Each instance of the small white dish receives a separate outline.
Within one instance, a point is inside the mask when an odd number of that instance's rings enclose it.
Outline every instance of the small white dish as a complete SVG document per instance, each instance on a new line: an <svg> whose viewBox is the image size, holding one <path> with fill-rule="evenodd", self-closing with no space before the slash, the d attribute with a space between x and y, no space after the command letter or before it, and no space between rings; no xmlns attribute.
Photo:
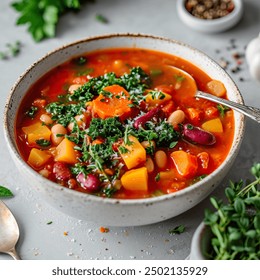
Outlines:
<svg viewBox="0 0 260 280"><path fill-rule="evenodd" d="M188 12L185 6L185 2L188 0L177 0L177 11L181 20L188 26L195 30L202 32L209 33L215 33L224 31L229 29L236 25L240 20L242 17L244 9L243 0L233 0L235 6L233 11L227 15L223 17L216 19L201 19L194 16Z"/></svg>
<svg viewBox="0 0 260 280"><path fill-rule="evenodd" d="M210 241L211 235L210 228L205 225L204 222L201 222L201 223L195 231L192 238L191 245L191 249L189 257L190 260L206 260L205 253L206 252L207 252L210 246Z"/></svg>

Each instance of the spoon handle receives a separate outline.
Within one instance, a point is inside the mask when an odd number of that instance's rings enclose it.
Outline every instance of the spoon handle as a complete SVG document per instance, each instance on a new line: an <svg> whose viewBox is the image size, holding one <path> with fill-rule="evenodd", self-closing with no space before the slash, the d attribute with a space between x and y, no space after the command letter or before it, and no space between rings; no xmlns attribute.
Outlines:
<svg viewBox="0 0 260 280"><path fill-rule="evenodd" d="M21 260L20 256L17 254L19 253L17 253L15 248L10 249L8 252L5 252L10 255L12 257L13 257L14 260Z"/></svg>
<svg viewBox="0 0 260 280"><path fill-rule="evenodd" d="M230 100L223 99L201 91L197 91L195 97L202 98L215 102L216 102L231 108L243 114L260 123L260 109L258 108L253 107L244 105L230 101Z"/></svg>

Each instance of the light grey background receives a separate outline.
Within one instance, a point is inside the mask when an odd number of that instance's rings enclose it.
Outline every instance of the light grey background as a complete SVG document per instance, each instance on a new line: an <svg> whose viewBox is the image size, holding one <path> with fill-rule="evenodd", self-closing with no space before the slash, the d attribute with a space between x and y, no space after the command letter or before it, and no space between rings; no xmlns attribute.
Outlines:
<svg viewBox="0 0 260 280"><path fill-rule="evenodd" d="M229 60L231 64L228 71L240 89L246 104L260 107L260 97L259 84L249 77L247 65L242 58L241 72L233 74L230 70L236 64L232 54L237 51L244 53L244 49L248 42L260 33L260 1L250 0L245 1L245 11L242 21L234 28L226 32L217 34L203 34L192 30L184 25L178 17L176 10L176 0L97 0L93 3L86 4L78 14L70 13L62 17L59 23L56 38L46 40L40 43L35 43L27 32L25 26L15 27L17 14L10 6L10 0L0 0L0 51L5 49L6 43L11 43L19 39L23 44L20 55L7 61L0 61L0 114L3 119L4 108L7 97L12 86L21 74L35 61L53 49L67 43L90 36L103 34L123 32L145 33L167 37L185 42L201 50L218 62L224 57ZM110 227L109 233L100 233L99 229L102 225L77 220L67 216L50 207L35 193L27 187L27 183L17 171L7 150L3 135L3 125L1 121L0 128L0 184L11 189L14 194L14 198L4 200L15 215L20 227L21 235L17 249L23 259L117 259L185 259L189 253L191 239L194 231L203 218L204 209L210 206L208 199L186 213L168 221L148 226L120 228ZM214 193L214 195L223 196L223 189L229 180L237 180L250 176L248 171L254 162L260 162L260 125L248 119L245 138L236 162L224 181ZM169 230L180 224L185 225L187 229L182 235L170 235ZM95 14L101 14L109 19L109 24L102 24L95 19ZM237 48L233 50L229 50L231 38L235 40ZM11 258L6 255L0 254L0 260ZM242 77L246 81L239 81Z"/></svg>

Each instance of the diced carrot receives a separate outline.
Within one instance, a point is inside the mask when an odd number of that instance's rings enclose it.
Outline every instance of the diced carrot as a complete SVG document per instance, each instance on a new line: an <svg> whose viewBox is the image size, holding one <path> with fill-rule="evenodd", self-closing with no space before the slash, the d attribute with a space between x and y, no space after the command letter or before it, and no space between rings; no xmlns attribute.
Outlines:
<svg viewBox="0 0 260 280"><path fill-rule="evenodd" d="M216 118L205 122L202 124L202 128L207 131L214 133L222 133L223 131L223 126L221 121L220 118Z"/></svg>
<svg viewBox="0 0 260 280"><path fill-rule="evenodd" d="M200 110L190 107L191 108L187 108L187 110L188 116L191 121L195 123L199 123L200 119L201 121L202 116L202 112Z"/></svg>
<svg viewBox="0 0 260 280"><path fill-rule="evenodd" d="M33 148L30 152L28 160L28 163L32 166L36 168L38 168L44 165L51 157L51 156L47 151L43 151L35 148Z"/></svg>
<svg viewBox="0 0 260 280"><path fill-rule="evenodd" d="M41 99L39 98L34 100L32 105L35 106L42 108L44 108L46 105L47 101L45 99Z"/></svg>
<svg viewBox="0 0 260 280"><path fill-rule="evenodd" d="M215 107L213 106L211 106L207 108L206 107L205 114L208 118L211 118L218 117L219 114L219 110Z"/></svg>
<svg viewBox="0 0 260 280"><path fill-rule="evenodd" d="M172 158L174 163L177 170L180 175L186 178L189 178L195 175L197 171L198 167L197 157L182 150L178 150L180 151L175 151L171 153L171 158Z"/></svg>
<svg viewBox="0 0 260 280"><path fill-rule="evenodd" d="M100 227L100 232L103 233L108 233L109 232L109 228L104 227Z"/></svg>
<svg viewBox="0 0 260 280"><path fill-rule="evenodd" d="M206 86L207 87L207 91L212 94L219 97L223 97L226 93L226 89L223 83L217 80L213 80L209 82L208 82Z"/></svg>
<svg viewBox="0 0 260 280"><path fill-rule="evenodd" d="M121 182L123 187L128 190L135 191L147 191L148 189L148 175L147 168L145 167L140 167L142 168L134 169L130 170L123 174L123 175L121 178Z"/></svg>
<svg viewBox="0 0 260 280"><path fill-rule="evenodd" d="M22 131L27 135L27 140L30 145L36 143L36 140L43 139L48 141L50 140L51 132L51 131L47 126L43 125L42 125L41 121L26 127L22 127Z"/></svg>
<svg viewBox="0 0 260 280"><path fill-rule="evenodd" d="M66 138L64 138L60 144L56 147L55 156L55 161L59 161L64 162L69 164L73 164L77 163L77 153L75 149L74 150L75 144Z"/></svg>
<svg viewBox="0 0 260 280"><path fill-rule="evenodd" d="M171 100L168 102L164 105L163 104L162 111L166 114L167 118L174 110L175 106L173 101Z"/></svg>
<svg viewBox="0 0 260 280"><path fill-rule="evenodd" d="M104 88L103 87L103 91L111 93L112 96L106 96L101 93L93 102L93 110L100 118L104 119L110 117L119 117L122 119L126 119L131 113L131 107L130 107L132 103L129 99L129 93L122 87L118 85L111 85L113 86L108 86Z"/></svg>
<svg viewBox="0 0 260 280"><path fill-rule="evenodd" d="M201 169L207 169L209 164L210 157L208 153L206 152L202 152L198 154L197 155L199 165L203 168Z"/></svg>
<svg viewBox="0 0 260 280"><path fill-rule="evenodd" d="M146 161L146 153L145 149L138 140L137 138L131 135L127 138L129 138L130 144L128 145L124 143L118 148L120 154L126 165L128 169L131 169L142 163ZM121 146L124 149L120 149Z"/></svg>
<svg viewBox="0 0 260 280"><path fill-rule="evenodd" d="M104 140L100 139L97 139L93 140L91 144L94 145L98 145L104 143Z"/></svg>

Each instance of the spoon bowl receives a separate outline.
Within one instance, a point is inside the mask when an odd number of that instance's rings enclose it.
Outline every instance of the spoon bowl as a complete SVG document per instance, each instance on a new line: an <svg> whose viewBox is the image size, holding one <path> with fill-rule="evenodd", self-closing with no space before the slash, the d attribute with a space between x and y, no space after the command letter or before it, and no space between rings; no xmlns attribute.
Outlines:
<svg viewBox="0 0 260 280"><path fill-rule="evenodd" d="M189 83L194 91L194 97L206 99L216 103L218 103L233 109L247 116L257 122L260 123L260 109L250 106L248 106L224 99L202 91L198 90L196 82L192 76L187 72L174 66L170 65L169 67L176 73L178 73L182 75L187 79L189 80Z"/></svg>
<svg viewBox="0 0 260 280"><path fill-rule="evenodd" d="M20 258L16 251L15 247L17 242L19 238L19 228L17 223L13 215L6 205L0 200L0 252L8 254L14 258L15 260L19 260Z"/></svg>

